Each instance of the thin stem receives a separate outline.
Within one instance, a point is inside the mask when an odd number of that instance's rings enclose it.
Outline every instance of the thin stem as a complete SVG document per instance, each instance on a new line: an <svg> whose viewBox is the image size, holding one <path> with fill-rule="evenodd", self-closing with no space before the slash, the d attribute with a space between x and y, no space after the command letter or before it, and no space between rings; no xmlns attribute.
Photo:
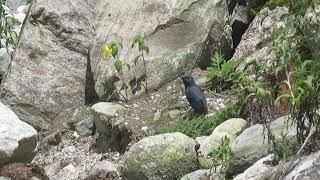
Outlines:
<svg viewBox="0 0 320 180"><path fill-rule="evenodd" d="M142 49L142 54L141 52L143 63L144 63L145 77L145 84L146 94L148 94L148 88L147 75L146 62L144 57L144 53Z"/></svg>
<svg viewBox="0 0 320 180"><path fill-rule="evenodd" d="M289 75L288 68L289 67L285 66L286 70L286 74L288 83L288 87L290 91L291 95L293 99L293 105L295 105L295 97L293 93L290 81L290 76Z"/></svg>
<svg viewBox="0 0 320 180"><path fill-rule="evenodd" d="M123 75L122 70L119 72L121 80L124 86L126 86L125 89L125 95L126 93L125 101L128 102L128 98L127 87L126 83L125 83ZM118 93L121 94L121 93L122 92Z"/></svg>

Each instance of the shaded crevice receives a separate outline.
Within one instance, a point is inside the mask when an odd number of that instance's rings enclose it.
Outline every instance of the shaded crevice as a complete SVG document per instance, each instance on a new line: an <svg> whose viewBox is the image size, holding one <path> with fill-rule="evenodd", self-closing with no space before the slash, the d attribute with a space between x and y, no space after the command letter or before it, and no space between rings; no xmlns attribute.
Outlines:
<svg viewBox="0 0 320 180"><path fill-rule="evenodd" d="M237 20L236 19L232 25L232 32L233 48L233 53L231 54L234 54L236 48L240 43L242 37L244 33L245 33L249 26L250 25Z"/></svg>
<svg viewBox="0 0 320 180"><path fill-rule="evenodd" d="M86 75L85 92L85 104L89 105L92 104L93 104L99 101L99 97L95 90L95 82L93 76L93 74L91 69L90 58L88 54L87 63Z"/></svg>
<svg viewBox="0 0 320 180"><path fill-rule="evenodd" d="M213 26L214 26L213 24L206 39L203 46L198 58L197 59L197 63L196 65L203 70L210 66L211 62L211 57L213 53L218 51L219 52L224 56L224 58L228 60L229 59L233 56L233 50L231 47L227 47L228 45L228 43L220 43L228 40L223 37L222 35L219 39L215 39L210 35L222 31L213 32ZM218 44L221 46L217 48L216 46L213 45L217 45Z"/></svg>

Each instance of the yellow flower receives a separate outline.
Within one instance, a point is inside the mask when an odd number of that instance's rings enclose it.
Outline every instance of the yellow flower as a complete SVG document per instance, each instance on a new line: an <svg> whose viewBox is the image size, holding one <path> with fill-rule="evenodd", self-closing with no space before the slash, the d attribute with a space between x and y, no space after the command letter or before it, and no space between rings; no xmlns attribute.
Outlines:
<svg viewBox="0 0 320 180"><path fill-rule="evenodd" d="M108 57L111 53L112 55L112 50L108 45L104 45L102 46L103 52L105 57Z"/></svg>

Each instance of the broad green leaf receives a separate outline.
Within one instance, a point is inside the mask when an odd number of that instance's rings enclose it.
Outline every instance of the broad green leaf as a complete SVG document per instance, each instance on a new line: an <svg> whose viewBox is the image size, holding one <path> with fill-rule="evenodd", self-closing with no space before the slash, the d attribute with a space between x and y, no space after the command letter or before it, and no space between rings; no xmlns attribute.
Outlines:
<svg viewBox="0 0 320 180"><path fill-rule="evenodd" d="M140 42L142 38L141 36L137 34L137 36L136 34L133 38L133 43L135 44Z"/></svg>
<svg viewBox="0 0 320 180"><path fill-rule="evenodd" d="M143 46L142 49L146 54L149 54L149 47L145 46Z"/></svg>
<svg viewBox="0 0 320 180"><path fill-rule="evenodd" d="M118 43L114 43L114 42L110 44L110 48L112 49L112 56L115 58L118 54L119 50L119 46Z"/></svg>

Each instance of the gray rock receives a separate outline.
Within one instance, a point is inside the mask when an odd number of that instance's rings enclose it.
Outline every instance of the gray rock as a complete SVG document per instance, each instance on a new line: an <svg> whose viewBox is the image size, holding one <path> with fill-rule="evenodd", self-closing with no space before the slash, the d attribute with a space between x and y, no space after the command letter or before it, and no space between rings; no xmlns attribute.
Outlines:
<svg viewBox="0 0 320 180"><path fill-rule="evenodd" d="M237 175L233 180L263 180L270 179L271 174L272 176L272 171L278 167L274 166L271 166L271 165L264 162L268 161L272 161L273 159L273 155L269 155L269 156L263 158L258 161L241 174Z"/></svg>
<svg viewBox="0 0 320 180"><path fill-rule="evenodd" d="M215 174L213 172L210 177L209 174L210 176L210 170L206 169L199 169L201 170L197 170L182 177L180 180L208 180L206 179L211 180L219 180L219 178L215 178Z"/></svg>
<svg viewBox="0 0 320 180"><path fill-rule="evenodd" d="M11 49L10 48L8 52L7 49L7 48L0 48L0 76L4 76L6 73L11 62L11 56L10 54L14 51Z"/></svg>
<svg viewBox="0 0 320 180"><path fill-rule="evenodd" d="M7 107L0 102L0 125L1 123L0 130L0 166L12 162L30 162L35 155L34 151L37 145L37 131L29 125L24 122L20 121L18 117Z"/></svg>
<svg viewBox="0 0 320 180"><path fill-rule="evenodd" d="M93 15L93 7L94 1L68 0L55 1L37 0L32 6L19 41L11 67L10 71L5 78L1 88L1 96L5 104L10 105L11 109L17 114L19 118L37 128L48 129L53 119L62 112L68 109L85 103L85 86L87 63L87 55L90 37L90 22Z"/></svg>
<svg viewBox="0 0 320 180"><path fill-rule="evenodd" d="M92 168L89 173L89 179L94 179L95 177L97 178L114 179L119 178L118 166L115 164L109 161L103 160L105 161L100 161L95 164Z"/></svg>
<svg viewBox="0 0 320 180"><path fill-rule="evenodd" d="M287 7L278 7L271 11L267 8L262 9L252 22L247 30L244 35L243 35L239 45L237 47L233 56L233 59L242 60L242 61L237 71L241 71L248 62L255 59L260 62L266 63L268 67L272 67L276 62L277 58L275 54L270 48L271 44L277 29L277 27L282 26L286 26L287 21L289 21L288 18L284 18L284 16L288 15L289 11Z"/></svg>
<svg viewBox="0 0 320 180"><path fill-rule="evenodd" d="M306 13L303 20L303 32L307 40L307 44L313 55L313 58L316 60L320 59L320 24L320 5L316 5L314 9L310 7L306 12Z"/></svg>
<svg viewBox="0 0 320 180"><path fill-rule="evenodd" d="M242 172L253 164L260 159L264 157L269 153L271 146L268 140L267 133L267 129L264 129L261 124L256 124L244 130L236 139L231 146L231 149L233 153L233 158L232 158L230 170L231 174L236 174ZM276 140L282 139L282 134L287 136L285 138L293 143L296 142L296 127L288 117L284 116L270 123L270 129Z"/></svg>
<svg viewBox="0 0 320 180"><path fill-rule="evenodd" d="M320 176L320 152L317 152L302 158L300 161L291 171L284 179L285 180L306 180L304 179L313 180L318 180Z"/></svg>
<svg viewBox="0 0 320 180"><path fill-rule="evenodd" d="M198 165L197 160L197 155L195 150L196 142L191 138L183 134L179 133L171 133L169 134L164 134L153 136L148 137L141 140L132 146L125 154L122 164L121 174L123 179L138 180L169 180L176 179L184 175L197 169Z"/></svg>
<svg viewBox="0 0 320 180"><path fill-rule="evenodd" d="M85 119L77 123L76 128L75 126L76 131L80 134L78 135L85 136L89 136L93 134L94 121L93 118L85 118Z"/></svg>
<svg viewBox="0 0 320 180"><path fill-rule="evenodd" d="M150 53L146 58L148 89L155 89L159 87L163 84L176 78L182 73L191 69L198 61L200 66L206 66L211 63L209 57L212 52L221 50L230 56L232 49L231 29L224 28L228 18L227 5L226 1L220 0L207 0L203 1L189 0L180 0L176 1L166 0L159 0L149 1L139 0L127 2L126 6L122 6L120 1L115 0L109 1L99 0L97 3L96 18L94 23L95 31L95 37L90 55L91 67L95 83L95 89L99 97L104 98L101 100L107 100L114 97L118 98L116 93L113 87L121 88L122 84L118 81L114 83L115 79L115 75L114 60L102 58L101 45L105 41L110 42L115 41L120 42L124 45L124 49L120 51L119 57L131 66L130 70L126 68L124 70L124 77L129 87L127 89L129 98L143 93L144 89L144 72L142 60L135 65L134 60L139 53L136 47L131 49L132 37L137 33L147 37L146 42L150 49Z"/></svg>
<svg viewBox="0 0 320 180"><path fill-rule="evenodd" d="M230 144L234 141L236 137L248 123L244 120L239 118L234 118L236 119L230 119L222 123L214 129L213 133L200 143L200 147L198 151L198 160L201 168L208 169L212 167L212 158L207 155L217 149L220 143L222 138L226 136L230 139Z"/></svg>
<svg viewBox="0 0 320 180"><path fill-rule="evenodd" d="M101 102L91 106L94 114L94 120L98 137L96 143L96 148L98 152L105 152L109 150L114 150L123 153L130 141L130 137L131 133L130 131L124 123L115 120L114 116L116 116L118 112L124 109L124 107L118 104L106 102Z"/></svg>
<svg viewBox="0 0 320 180"><path fill-rule="evenodd" d="M93 113L90 106L80 106L78 107L72 108L62 113L54 119L54 121L50 128L45 134L45 136L49 136L52 134L58 134L68 129L75 130L76 130L80 133L90 133L90 131L92 135L93 127L93 118L94 120Z"/></svg>

